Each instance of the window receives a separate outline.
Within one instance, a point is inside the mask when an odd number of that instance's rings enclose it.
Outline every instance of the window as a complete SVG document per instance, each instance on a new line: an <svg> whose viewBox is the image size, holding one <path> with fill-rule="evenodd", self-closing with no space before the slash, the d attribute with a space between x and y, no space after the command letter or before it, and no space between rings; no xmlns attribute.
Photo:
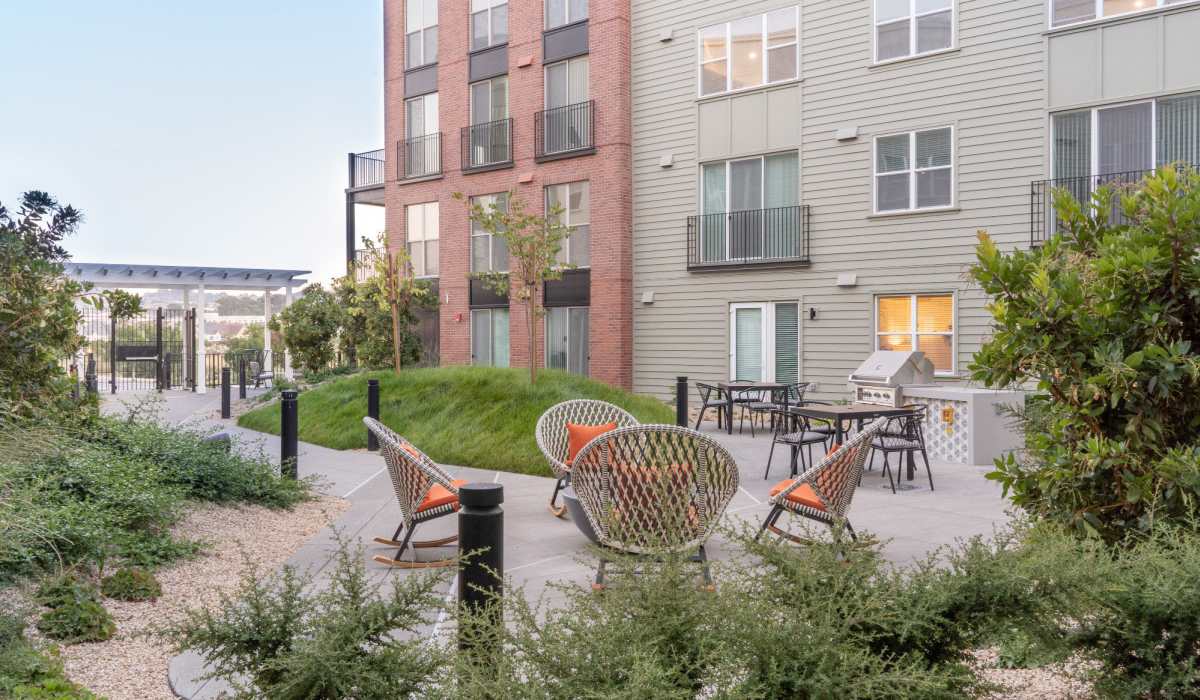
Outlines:
<svg viewBox="0 0 1200 700"><path fill-rule="evenodd" d="M951 48L954 44L954 0L875 0L875 61L881 62L923 54Z"/></svg>
<svg viewBox="0 0 1200 700"><path fill-rule="evenodd" d="M554 217L551 213L555 208L562 210L558 216L561 224L574 227L558 255L559 262L574 265L578 267L588 267L590 262L590 187L587 181L553 185L545 187L547 216Z"/></svg>
<svg viewBox="0 0 1200 700"><path fill-rule="evenodd" d="M770 381L793 384L799 380L799 308L796 302L733 304L730 311L731 343L730 378L734 381Z"/></svg>
<svg viewBox="0 0 1200 700"><path fill-rule="evenodd" d="M477 167L505 163L511 160L511 124L508 120L509 112L509 85L507 75L470 84L470 107L471 125L469 129L469 167Z"/></svg>
<svg viewBox="0 0 1200 700"><path fill-rule="evenodd" d="M508 118L508 76L500 76L491 79L472 83L470 87L470 101L471 121L472 125L480 125Z"/></svg>
<svg viewBox="0 0 1200 700"><path fill-rule="evenodd" d="M471 0L471 50L475 51L508 42L508 13L507 0Z"/></svg>
<svg viewBox="0 0 1200 700"><path fill-rule="evenodd" d="M1079 191L1072 194L1087 196L1091 178L1137 172L1175 162L1200 165L1200 94L1165 97L1158 100L1060 113L1053 116L1052 155L1053 178L1058 179L1078 179ZM1073 183L1065 183L1070 190Z"/></svg>
<svg viewBox="0 0 1200 700"><path fill-rule="evenodd" d="M587 55L551 64L545 67L545 110L541 115L542 142L538 144L546 155L593 147L591 106L588 102L589 88L589 63Z"/></svg>
<svg viewBox="0 0 1200 700"><path fill-rule="evenodd" d="M438 275L439 257L438 241L439 235L439 206L437 202L419 204L406 206L406 231L407 249L413 274L417 277L430 277Z"/></svg>
<svg viewBox="0 0 1200 700"><path fill-rule="evenodd" d="M471 311L471 342L472 364L480 366L509 367L509 309L496 308L498 309L475 309Z"/></svg>
<svg viewBox="0 0 1200 700"><path fill-rule="evenodd" d="M703 28L699 32L699 95L704 96L797 79L799 64L799 7L788 7L768 13Z"/></svg>
<svg viewBox="0 0 1200 700"><path fill-rule="evenodd" d="M1194 0L1050 0L1051 5L1050 18L1050 26L1055 27L1136 12L1144 11L1166 6L1185 4Z"/></svg>
<svg viewBox="0 0 1200 700"><path fill-rule="evenodd" d="M509 268L507 245L503 238L490 235L477 222L471 221L471 271L476 273L489 272L507 272ZM471 205L478 205L486 211L492 206L501 211L507 211L507 195L502 193L472 197Z"/></svg>
<svg viewBox="0 0 1200 700"><path fill-rule="evenodd" d="M406 100L406 137L410 140L437 133L439 129L438 118L438 93L433 93Z"/></svg>
<svg viewBox="0 0 1200 700"><path fill-rule="evenodd" d="M875 158L875 213L913 211L950 207L953 203L953 128L947 127L878 137L874 140Z"/></svg>
<svg viewBox="0 0 1200 700"><path fill-rule="evenodd" d="M546 29L551 29L587 19L588 15L588 0L546 0L545 10L546 18Z"/></svg>
<svg viewBox="0 0 1200 700"><path fill-rule="evenodd" d="M585 102L588 100L589 88L589 63L587 55L554 63L545 67L545 105L547 110Z"/></svg>
<svg viewBox="0 0 1200 700"><path fill-rule="evenodd" d="M801 252L801 221L799 207L799 159L796 151L777 154L703 164L701 170L700 258L702 262L798 257Z"/></svg>
<svg viewBox="0 0 1200 700"><path fill-rule="evenodd" d="M551 368L562 369L575 374L588 375L588 331L589 309L585 307L555 307L547 309L545 337L546 341L546 367Z"/></svg>
<svg viewBox="0 0 1200 700"><path fill-rule="evenodd" d="M438 13L437 0L407 0L405 21L406 27L406 67L410 69L436 62L438 37Z"/></svg>
<svg viewBox="0 0 1200 700"><path fill-rule="evenodd" d="M924 353L939 374L951 374L955 371L954 298L951 294L879 296L876 300L876 350L908 351L917 350Z"/></svg>

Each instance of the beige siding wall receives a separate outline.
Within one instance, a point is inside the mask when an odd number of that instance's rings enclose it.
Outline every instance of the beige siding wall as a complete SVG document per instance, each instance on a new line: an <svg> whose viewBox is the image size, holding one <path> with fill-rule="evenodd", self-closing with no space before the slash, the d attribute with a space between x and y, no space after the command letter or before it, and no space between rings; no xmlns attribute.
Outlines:
<svg viewBox="0 0 1200 700"><path fill-rule="evenodd" d="M678 374L697 380L720 380L729 376L729 303L796 300L801 304L801 374L827 396L844 397L846 377L873 348L874 295L882 293L951 291L957 295L957 361L961 372L989 331L984 298L965 280L978 229L987 229L1006 248L1028 246L1030 182L1044 177L1046 112L1044 0L959 0L956 49L942 54L873 67L872 0L808 0L801 3L801 78L798 83L751 97L696 99L696 31L702 26L796 4L779 1L730 4L721 0L633 0L634 284L634 383L637 391L668 395ZM795 137L801 152L801 202L811 206L811 266L806 268L692 273L686 269L686 218L698 212L698 162L731 154L744 155L754 139L769 141L762 151L784 147L786 128L767 115L747 115L733 105L757 100L775 110L774 96L796 95ZM886 132L954 125L957 210L872 218L872 137ZM858 139L839 143L834 132L850 125L859 129ZM839 273L857 273L857 287L838 288ZM660 159L669 154L674 164L662 168ZM640 300L653 291L652 305Z"/></svg>
<svg viewBox="0 0 1200 700"><path fill-rule="evenodd" d="M1048 39L1049 108L1053 110L1106 103L1176 92L1200 89L1200 55L1197 51L1197 39L1200 35L1200 7L1190 5L1152 13L1122 18L1109 22L1054 32Z"/></svg>

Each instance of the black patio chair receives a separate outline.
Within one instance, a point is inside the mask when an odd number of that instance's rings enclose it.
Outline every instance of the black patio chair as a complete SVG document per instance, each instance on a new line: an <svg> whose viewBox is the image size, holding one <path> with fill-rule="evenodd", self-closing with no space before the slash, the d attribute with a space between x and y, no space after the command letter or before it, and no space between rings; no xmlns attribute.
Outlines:
<svg viewBox="0 0 1200 700"><path fill-rule="evenodd" d="M899 471L903 462L903 458L897 462L897 473L894 479L891 470L889 455L897 452L908 457L919 451L923 458L931 491L935 490L923 434L923 427L927 412L927 405L912 405L911 412L890 418L883 431L876 435L871 444L872 450L882 453L884 457L884 472L888 477L893 493L896 493L896 482L900 477Z"/></svg>
<svg viewBox="0 0 1200 700"><path fill-rule="evenodd" d="M810 464L814 464L812 456L812 445L819 444L826 448L832 436L826 433L813 431L807 417L776 409L772 416L774 427L772 443L764 478L768 480L773 457L773 453L777 444L787 445L790 449L790 477L798 476L797 465L798 459L804 467L799 473L807 471ZM808 449L808 459L805 461L804 448Z"/></svg>
<svg viewBox="0 0 1200 700"><path fill-rule="evenodd" d="M698 431L706 410L713 408L717 409L717 428L721 429L723 425L722 418L725 414L727 407L727 398L724 390L717 386L709 384L697 382L696 387L701 397L701 406L695 427Z"/></svg>

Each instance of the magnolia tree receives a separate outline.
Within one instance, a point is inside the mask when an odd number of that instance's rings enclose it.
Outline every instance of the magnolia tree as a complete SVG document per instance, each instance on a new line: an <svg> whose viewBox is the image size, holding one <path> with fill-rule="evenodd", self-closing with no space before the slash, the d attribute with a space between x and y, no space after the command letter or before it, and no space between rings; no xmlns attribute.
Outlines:
<svg viewBox="0 0 1200 700"><path fill-rule="evenodd" d="M505 199L507 205L490 204L486 207L466 199L460 192L453 195L456 199L467 202L469 218L485 232L504 241L508 251L510 272L474 273L484 284L498 294L514 296L525 307L529 350L528 357L531 383L536 381L538 349L536 332L537 322L546 314L541 302L545 281L561 279L563 270L573 267L557 260L563 244L574 229L561 223L562 207L555 205L543 215L528 212L525 203L510 191Z"/></svg>

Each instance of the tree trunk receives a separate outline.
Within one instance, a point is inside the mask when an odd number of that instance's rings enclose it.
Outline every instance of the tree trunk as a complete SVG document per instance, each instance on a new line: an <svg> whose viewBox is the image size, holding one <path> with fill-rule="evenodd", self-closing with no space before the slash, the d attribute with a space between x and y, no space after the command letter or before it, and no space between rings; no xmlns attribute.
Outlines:
<svg viewBox="0 0 1200 700"><path fill-rule="evenodd" d="M536 345L535 322L535 305L536 301L531 294L527 301L527 322L529 341L529 361L531 384L536 383Z"/></svg>
<svg viewBox="0 0 1200 700"><path fill-rule="evenodd" d="M388 252L388 267L389 303L391 310L393 341L393 351L394 371L398 376L401 371L401 343L399 301L399 281L397 277L395 254Z"/></svg>

